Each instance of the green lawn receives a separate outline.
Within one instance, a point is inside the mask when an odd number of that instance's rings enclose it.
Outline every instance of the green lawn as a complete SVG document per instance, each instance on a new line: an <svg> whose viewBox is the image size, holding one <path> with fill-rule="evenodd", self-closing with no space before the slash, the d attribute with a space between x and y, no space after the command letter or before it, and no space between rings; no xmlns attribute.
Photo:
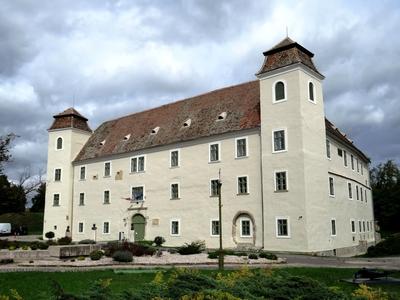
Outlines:
<svg viewBox="0 0 400 300"><path fill-rule="evenodd" d="M1 214L0 217L0 223L10 223L17 226L22 225L26 225L28 228L28 234L40 234L41 236L43 229L43 213L37 212L26 212L22 213L11 213Z"/></svg>
<svg viewBox="0 0 400 300"><path fill-rule="evenodd" d="M92 282L98 279L112 279L111 289L115 292L119 292L129 289L139 289L144 284L153 280L156 271L145 270L129 271L129 273L115 273L111 270L107 271L71 272L58 272L54 273L42 272L10 273L0 273L0 294L7 294L12 288L17 290L24 299L51 299L51 284L53 280L57 281L67 292L79 293L85 291ZM348 283L340 282L340 279L353 277L352 276L356 269L313 268L292 268L286 268L276 269L273 271L277 273L286 272L295 275L307 276L323 282L329 286L337 286L349 294L357 287ZM382 290L395 294L400 300L400 286L381 286ZM203 270L202 272L209 275L216 274L218 271L208 270ZM400 272L395 275L400 278Z"/></svg>

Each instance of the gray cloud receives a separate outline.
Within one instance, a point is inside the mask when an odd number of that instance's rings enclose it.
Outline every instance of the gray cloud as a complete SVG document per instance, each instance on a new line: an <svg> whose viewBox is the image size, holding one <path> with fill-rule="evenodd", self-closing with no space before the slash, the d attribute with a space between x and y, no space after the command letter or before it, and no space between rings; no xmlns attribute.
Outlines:
<svg viewBox="0 0 400 300"><path fill-rule="evenodd" d="M53 115L71 106L74 98L76 108L90 119L91 128L95 128L103 121L194 95L217 88L254 79L263 59L262 52L280 41L285 36L285 27L289 26L289 35L314 53L317 66L326 77L324 85L326 115L352 138L376 163L391 158L399 160L400 110L398 75L400 71L400 40L392 37L400 26L399 4L395 1L385 1L375 4L362 1L341 1L329 3L318 1L261 2L257 1L88 1L39 1L18 0L5 2L0 11L0 135L13 131L20 136L13 144L14 161L8 165L7 173L14 179L29 164L32 170L45 169L47 145L47 128L51 125Z"/></svg>

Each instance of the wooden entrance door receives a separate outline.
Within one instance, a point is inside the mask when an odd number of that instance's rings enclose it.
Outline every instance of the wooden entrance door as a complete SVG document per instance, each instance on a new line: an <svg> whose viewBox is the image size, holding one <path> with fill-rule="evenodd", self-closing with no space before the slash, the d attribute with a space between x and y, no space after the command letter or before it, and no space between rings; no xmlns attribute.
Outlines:
<svg viewBox="0 0 400 300"><path fill-rule="evenodd" d="M137 214L132 217L131 230L135 231L134 232L134 241L140 241L144 239L145 233L145 219L141 214Z"/></svg>

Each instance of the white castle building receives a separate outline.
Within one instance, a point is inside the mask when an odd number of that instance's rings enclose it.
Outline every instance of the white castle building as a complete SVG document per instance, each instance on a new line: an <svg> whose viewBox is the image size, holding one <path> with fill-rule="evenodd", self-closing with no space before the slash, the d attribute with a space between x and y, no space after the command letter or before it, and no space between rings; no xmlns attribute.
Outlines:
<svg viewBox="0 0 400 300"><path fill-rule="evenodd" d="M55 120L49 130L47 181L44 232L53 231L57 237L65 236L67 229L75 241L90 239L102 241L123 239L138 240L164 236L167 245L176 246L195 240L205 240L208 248L217 248L219 243L218 198L218 185L219 171L222 184L222 231L224 248L253 247L274 251L340 254L354 253L374 241L374 218L368 166L371 161L348 137L325 118L322 82L324 76L319 73L312 60L313 53L287 38L264 54L265 59L255 81L224 88L141 112L104 122L93 133L87 123L87 119L72 108L54 116Z"/></svg>

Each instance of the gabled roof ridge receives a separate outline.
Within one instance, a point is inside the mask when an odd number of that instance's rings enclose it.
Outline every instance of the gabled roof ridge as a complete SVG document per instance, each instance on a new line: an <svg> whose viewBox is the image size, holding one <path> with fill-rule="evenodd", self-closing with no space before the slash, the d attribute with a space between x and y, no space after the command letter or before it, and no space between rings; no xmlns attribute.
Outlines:
<svg viewBox="0 0 400 300"><path fill-rule="evenodd" d="M139 114L148 112L171 106L175 104L187 101L193 100L197 98L206 96L207 95L227 90L245 85L258 81L258 79L254 80L253 80L233 85L216 89L211 91L202 93L191 97L178 100L158 106L151 108L128 114L124 116L113 119L107 120L100 124L101 125L106 123L113 122Z"/></svg>

